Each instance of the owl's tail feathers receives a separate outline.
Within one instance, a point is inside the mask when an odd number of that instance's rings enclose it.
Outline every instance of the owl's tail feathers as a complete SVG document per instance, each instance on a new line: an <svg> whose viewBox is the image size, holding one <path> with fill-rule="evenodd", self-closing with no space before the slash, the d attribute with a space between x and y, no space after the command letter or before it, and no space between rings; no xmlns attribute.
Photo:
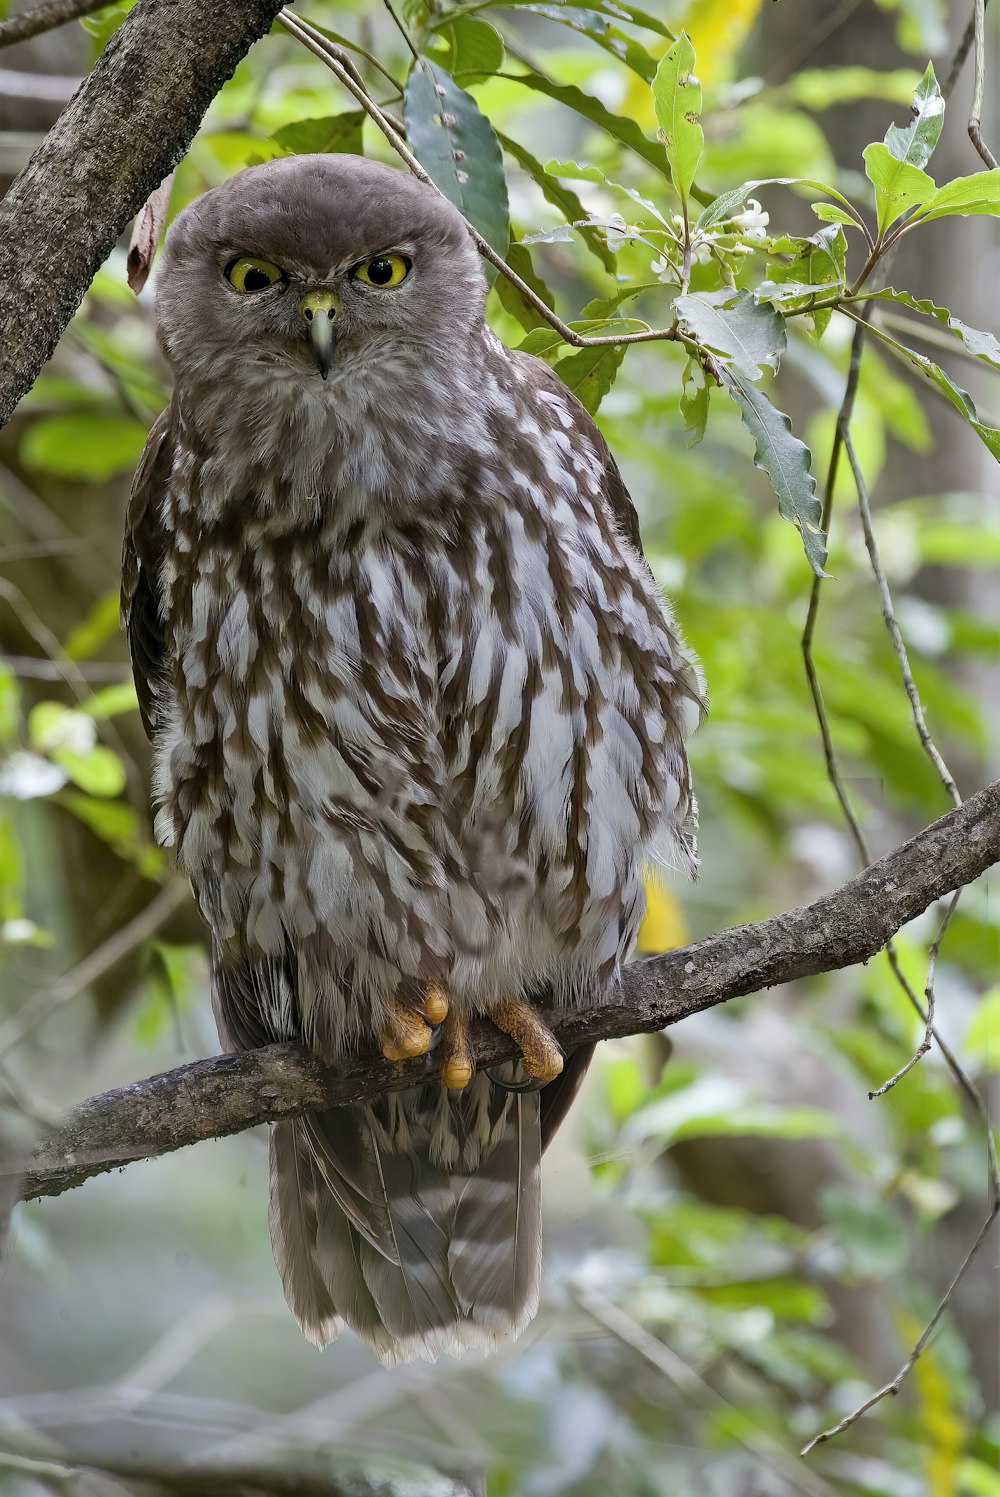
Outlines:
<svg viewBox="0 0 1000 1497"><path fill-rule="evenodd" d="M523 1330L537 1308L540 1267L540 1128L538 1095L510 1096L493 1119L487 1147L471 1147L476 1167L459 1174L442 1165L440 1102L418 1112L427 1093L401 1093L399 1111L409 1122L405 1136L388 1134L368 1110L350 1109L279 1124L272 1131L270 1163L270 1219L272 1244L288 1303L307 1337L322 1347L347 1324L384 1365L491 1347ZM469 1156L468 1119L458 1115L451 1154ZM489 1087L486 1078L476 1078L473 1087Z"/></svg>

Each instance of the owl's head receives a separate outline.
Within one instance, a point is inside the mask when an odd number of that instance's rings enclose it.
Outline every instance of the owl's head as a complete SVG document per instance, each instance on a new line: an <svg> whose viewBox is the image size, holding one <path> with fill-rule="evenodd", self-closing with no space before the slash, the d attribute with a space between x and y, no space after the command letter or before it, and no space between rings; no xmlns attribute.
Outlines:
<svg viewBox="0 0 1000 1497"><path fill-rule="evenodd" d="M485 286L476 248L460 215L445 199L404 171L351 155L309 155L279 159L247 169L199 198L178 217L168 233L157 287L156 310L161 343L178 378L246 386L262 375L285 377L297 385L356 379L365 369L390 371L402 354L435 363L468 342L471 329L483 323Z"/></svg>

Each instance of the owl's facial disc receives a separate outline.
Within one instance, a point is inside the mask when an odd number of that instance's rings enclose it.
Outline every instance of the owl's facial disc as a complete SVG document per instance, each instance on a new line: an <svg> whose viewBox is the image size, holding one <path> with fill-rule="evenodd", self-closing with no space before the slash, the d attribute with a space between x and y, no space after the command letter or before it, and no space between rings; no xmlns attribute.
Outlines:
<svg viewBox="0 0 1000 1497"><path fill-rule="evenodd" d="M330 371L338 337L337 319L342 313L342 305L335 293L327 289L318 289L307 292L299 300L299 310L306 326L306 335L320 375L325 381Z"/></svg>

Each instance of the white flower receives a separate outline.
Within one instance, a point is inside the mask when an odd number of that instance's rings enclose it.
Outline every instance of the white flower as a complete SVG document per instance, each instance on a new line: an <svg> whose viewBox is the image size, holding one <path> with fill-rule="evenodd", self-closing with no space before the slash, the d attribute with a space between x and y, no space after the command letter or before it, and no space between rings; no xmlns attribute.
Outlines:
<svg viewBox="0 0 1000 1497"><path fill-rule="evenodd" d="M14 753L0 765L0 795L5 795L16 799L25 800L47 796L56 792L65 784L68 776L62 768L35 754L24 751Z"/></svg>
<svg viewBox="0 0 1000 1497"><path fill-rule="evenodd" d="M738 231L742 233L745 238L756 240L763 240L766 236L766 230L769 223L769 215L756 199L750 198L744 211L734 217L733 222Z"/></svg>
<svg viewBox="0 0 1000 1497"><path fill-rule="evenodd" d="M39 928L33 921L23 918L16 918L5 921L0 927L0 942L11 945L28 943L33 941L39 933Z"/></svg>
<svg viewBox="0 0 1000 1497"><path fill-rule="evenodd" d="M609 245L613 249L618 249L630 236L629 227L622 214L615 212L607 219L604 225Z"/></svg>
<svg viewBox="0 0 1000 1497"><path fill-rule="evenodd" d="M673 267L664 255L660 257L652 261L650 268L657 280L661 282L667 282L673 279L674 275Z"/></svg>

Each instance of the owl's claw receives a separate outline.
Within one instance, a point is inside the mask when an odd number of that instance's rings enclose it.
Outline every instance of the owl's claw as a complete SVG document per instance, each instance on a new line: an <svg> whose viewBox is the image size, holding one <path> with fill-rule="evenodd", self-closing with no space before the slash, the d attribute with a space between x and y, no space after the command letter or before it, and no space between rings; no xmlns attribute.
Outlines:
<svg viewBox="0 0 1000 1497"><path fill-rule="evenodd" d="M420 1013L416 1013L394 998L388 1001L386 1016L379 1033L379 1043L383 1055L387 1060L396 1061L426 1054L431 1046L432 1031Z"/></svg>
<svg viewBox="0 0 1000 1497"><path fill-rule="evenodd" d="M509 998L501 1001L487 1011L487 1015L494 1025L513 1038L520 1050L523 1064L530 1077L543 1084L555 1079L563 1071L564 1057L555 1037L532 1006L521 998ZM533 1089L512 1084L508 1089Z"/></svg>
<svg viewBox="0 0 1000 1497"><path fill-rule="evenodd" d="M386 1017L379 1032L379 1043L383 1055L387 1060L395 1061L427 1054L436 1041L437 1031L448 1015L449 1003L443 991L436 983L429 983L419 1003L414 1008L395 998L388 1000Z"/></svg>
<svg viewBox="0 0 1000 1497"><path fill-rule="evenodd" d="M439 1073L441 1082L452 1091L462 1091L472 1079L474 1068L473 1056L469 1038L469 1028L467 1018L452 1008L443 1024L441 1043L441 1062Z"/></svg>

